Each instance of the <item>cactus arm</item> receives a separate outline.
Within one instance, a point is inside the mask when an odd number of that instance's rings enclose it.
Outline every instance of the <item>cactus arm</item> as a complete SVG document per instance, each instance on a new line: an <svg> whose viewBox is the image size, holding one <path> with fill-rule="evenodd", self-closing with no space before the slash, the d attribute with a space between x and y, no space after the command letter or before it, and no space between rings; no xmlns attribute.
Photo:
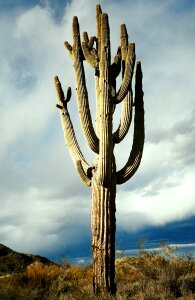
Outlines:
<svg viewBox="0 0 195 300"><path fill-rule="evenodd" d="M86 84L84 68L83 63L83 52L81 46L80 38L79 25L77 17L73 17L73 44L72 49L70 54L73 59L74 63L74 69L76 85L77 100L80 119L81 121L83 131L89 146L95 153L98 153L99 149L99 141L93 127L89 105L87 87L86 89ZM67 42L65 42L65 45L67 49Z"/></svg>
<svg viewBox="0 0 195 300"><path fill-rule="evenodd" d="M67 98L64 97L64 93L62 89L61 84L57 76L56 76L54 80L55 80L56 92L57 92L58 102L56 106L60 109L61 114L61 122L64 133L64 137L72 159L76 168L77 168L78 171L78 161L80 161L80 165L82 165L83 173L85 173L87 178L89 173L90 167L87 163L81 151L76 138L74 130L67 107L67 103L70 99L71 94L70 93L70 89L68 89L67 96ZM79 172L79 174L82 179L83 175L81 176Z"/></svg>
<svg viewBox="0 0 195 300"><path fill-rule="evenodd" d="M91 181L84 169L82 165L82 164L81 160L77 160L76 163L76 167L79 175L84 184L88 186L91 186Z"/></svg>
<svg viewBox="0 0 195 300"><path fill-rule="evenodd" d="M143 99L142 80L142 76L141 63L137 61L136 72L135 93L135 108L134 127L134 131L133 144L131 152L128 160L126 164L121 170L116 173L117 183L118 184L122 184L131 178L134 174L138 168L141 161L144 143L145 134L144 133L144 114Z"/></svg>
<svg viewBox="0 0 195 300"><path fill-rule="evenodd" d="M69 54L72 60L74 60L73 56L73 52L72 49L73 49L71 45L66 41L64 43L65 48L69 51Z"/></svg>
<svg viewBox="0 0 195 300"><path fill-rule="evenodd" d="M122 48L118 47L117 53L114 58L114 61L111 66L111 72L110 70L111 80L111 97L114 98L116 94L116 79L119 74L120 74L121 68L121 49ZM113 102L113 113L114 113L116 105Z"/></svg>
<svg viewBox="0 0 195 300"><path fill-rule="evenodd" d="M122 107L121 118L119 126L115 133L113 135L113 142L116 144L120 143L125 137L130 127L132 118L132 111L133 97L131 89L127 94L123 102L122 103Z"/></svg>
<svg viewBox="0 0 195 300"><path fill-rule="evenodd" d="M111 72L113 79L117 79L115 78L120 74L121 70L121 49L122 48L118 47L117 53L114 58L114 61L111 66Z"/></svg>
<svg viewBox="0 0 195 300"><path fill-rule="evenodd" d="M93 44L95 39L94 37L91 37L90 42L88 38L87 32L84 32L83 34L83 38L82 47L83 53L86 60L93 68L97 68L99 64L99 60L97 54L97 52L95 48L93 48Z"/></svg>
<svg viewBox="0 0 195 300"><path fill-rule="evenodd" d="M121 102L124 99L128 92L128 88L131 83L133 75L134 66L135 62L135 44L131 43L128 46L128 50L127 55L125 61L125 68L123 80L119 90L116 95L115 98L115 103L117 104Z"/></svg>
<svg viewBox="0 0 195 300"><path fill-rule="evenodd" d="M127 30L125 24L122 24L120 28L120 40L121 50L123 65L124 65L126 59L128 48L128 35ZM123 73L122 76L124 75Z"/></svg>
<svg viewBox="0 0 195 300"><path fill-rule="evenodd" d="M95 121L96 129L96 133L99 139L99 127L100 111L100 104L99 97L100 93L99 82L99 77L97 76L95 76L95 85L96 101L96 112Z"/></svg>
<svg viewBox="0 0 195 300"><path fill-rule="evenodd" d="M88 44L89 49L92 49L95 41L96 41L96 37L94 36L93 36L89 39ZM94 47L94 49L95 49L95 48Z"/></svg>
<svg viewBox="0 0 195 300"><path fill-rule="evenodd" d="M130 83L128 89L127 95L122 103L122 108L121 117L118 129L116 131L113 135L113 139L114 143L119 143L123 140L127 133L131 124L132 116L132 109L133 97L132 93L131 82ZM120 30L120 46L122 65L122 78L124 77L125 67L125 61L127 56L128 50L128 36L125 24L122 24Z"/></svg>

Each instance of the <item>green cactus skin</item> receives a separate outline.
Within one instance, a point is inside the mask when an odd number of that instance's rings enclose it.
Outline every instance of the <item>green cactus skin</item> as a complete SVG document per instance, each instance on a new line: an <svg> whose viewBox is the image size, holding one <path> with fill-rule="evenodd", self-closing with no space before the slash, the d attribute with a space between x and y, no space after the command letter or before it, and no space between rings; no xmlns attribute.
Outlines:
<svg viewBox="0 0 195 300"><path fill-rule="evenodd" d="M81 44L79 25L77 17L73 17L73 46L65 41L65 46L69 52L74 64L78 108L83 131L89 146L96 154L96 158L92 167L87 163L78 144L68 110L67 104L71 97L71 90L69 87L65 98L59 79L56 75L55 79L55 83L58 99L57 106L60 110L62 126L66 143L75 166L81 179L85 185L92 187L92 193L91 226L92 234L93 278L94 294L105 293L115 294L116 290L115 279L115 230L116 226L115 213L116 209L115 205L116 189L117 184L123 184L131 178L139 167L141 160L143 151L145 135L144 130L144 111L141 62L136 60L135 51L135 44L128 42L128 37L126 26L122 23L120 31L120 46L112 64L111 59L110 33L108 15L102 12L100 5L96 5L97 36L89 38L86 32L83 35L83 41ZM117 171L116 168L114 152L114 146L122 141L125 137L131 124L132 116L134 116L134 131L132 148L127 162L121 170ZM96 127L94 130L89 106L83 61L86 60L95 70L96 104ZM113 133L113 115L115 110L115 106L122 101L121 119L117 130ZM122 72L122 83L117 93L116 89L116 77ZM134 65L136 65L135 78L135 93L133 102L132 82L134 71Z"/></svg>

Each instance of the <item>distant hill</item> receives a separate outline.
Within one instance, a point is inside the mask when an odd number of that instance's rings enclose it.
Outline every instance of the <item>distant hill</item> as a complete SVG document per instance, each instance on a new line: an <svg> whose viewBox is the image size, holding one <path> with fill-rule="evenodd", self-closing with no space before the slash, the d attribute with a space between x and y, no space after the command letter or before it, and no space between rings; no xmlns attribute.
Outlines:
<svg viewBox="0 0 195 300"><path fill-rule="evenodd" d="M27 266L37 261L45 265L51 264L55 264L46 258L38 255L25 254L16 252L2 244L0 244L0 276L7 274L10 274L14 272L21 272L25 270Z"/></svg>

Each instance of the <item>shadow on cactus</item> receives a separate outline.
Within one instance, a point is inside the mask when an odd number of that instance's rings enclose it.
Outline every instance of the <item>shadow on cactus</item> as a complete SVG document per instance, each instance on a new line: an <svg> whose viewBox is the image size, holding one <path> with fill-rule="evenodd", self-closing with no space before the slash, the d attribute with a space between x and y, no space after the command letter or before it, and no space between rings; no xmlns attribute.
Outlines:
<svg viewBox="0 0 195 300"><path fill-rule="evenodd" d="M83 35L83 42L81 42L79 26L77 17L73 17L73 22L72 26L73 34L73 46L65 41L65 46L68 51L73 62L75 77L78 108L80 120L85 137L90 148L97 155L92 166L88 164L82 153L76 138L72 122L68 110L68 103L71 97L71 88L68 88L67 95L65 96L59 80L57 76L55 78L55 83L58 99L57 106L60 110L61 121L66 143L75 166L81 179L87 186L91 186L92 190L92 207L91 218L92 240L93 272L93 285L95 294L104 293L116 294L115 275L115 231L116 227L115 210L116 185L125 183L132 177L138 168L142 157L144 142L144 116L141 61L136 61L135 48L135 44L128 41L128 37L126 26L122 24L120 30L120 46L114 59L113 63L111 63L110 31L109 26L108 15L102 12L100 5L96 5L97 36L89 38L86 31ZM115 162L114 150L114 146L122 141L125 137L131 124L132 116L134 116L134 124L133 145L127 162L121 170L117 170ZM83 60L86 60L94 70L95 74L96 100L96 128L93 127L89 105ZM113 116L116 105L122 101L122 108L120 122L117 130L113 133ZM123 80L118 91L116 88L116 78L121 72ZM135 91L133 97L132 86L132 80L134 73L135 66Z"/></svg>

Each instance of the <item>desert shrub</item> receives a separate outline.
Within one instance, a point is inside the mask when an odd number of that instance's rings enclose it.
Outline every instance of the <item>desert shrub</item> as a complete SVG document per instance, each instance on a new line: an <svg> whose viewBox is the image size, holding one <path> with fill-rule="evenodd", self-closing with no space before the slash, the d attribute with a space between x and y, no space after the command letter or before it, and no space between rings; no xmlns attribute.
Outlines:
<svg viewBox="0 0 195 300"><path fill-rule="evenodd" d="M59 266L54 264L44 265L41 263L37 261L36 262L28 266L26 272L26 278L29 284L34 285L38 287L39 285L44 288L49 286L53 280L59 276Z"/></svg>
<svg viewBox="0 0 195 300"><path fill-rule="evenodd" d="M50 287L50 297L53 298L51 297L58 299L81 299L82 295L91 294L92 294L92 271L91 267L82 267L74 265L68 265L70 266L64 265L60 269L59 275L52 283Z"/></svg>
<svg viewBox="0 0 195 300"><path fill-rule="evenodd" d="M0 300L12 300L10 299L18 300L38 300L42 299L43 300L48 298L48 292L52 281L58 276L58 272L59 268L58 266L53 264L49 265L43 265L39 262L35 262L27 267L26 271L22 273L14 273L9 276L5 276L0 278Z"/></svg>
<svg viewBox="0 0 195 300"><path fill-rule="evenodd" d="M2 278L0 280L0 299L3 300L38 300L43 299L41 300L47 299L45 296L44 290L41 288L37 288L24 284L25 281L23 275L19 274L15 274L6 279Z"/></svg>
<svg viewBox="0 0 195 300"><path fill-rule="evenodd" d="M0 300L7 300L69 300L73 299L76 300L84 299L93 300L97 299L102 300L125 300L129 299L134 300L173 300L177 299L184 300L190 300L195 299L195 262L188 257L181 258L176 256L173 249L167 246L163 246L160 252L153 251L149 253L142 248L139 257L122 257L116 260L116 275L117 293L115 298L109 295L96 297L93 295L92 278L92 266L83 267L71 265L65 261L62 265L44 265L39 262L36 262L28 266L25 272L21 273L16 273L10 276L6 276L0 277Z"/></svg>
<svg viewBox="0 0 195 300"><path fill-rule="evenodd" d="M148 252L141 248L139 257L132 257L121 259L121 260L117 267L117 278L118 294L124 297L121 299L158 300L173 300L179 297L189 295L195 293L195 272L194 268L195 264L192 260L187 257L185 258L177 257L175 254L175 249L165 245L161 248L160 254L156 251Z"/></svg>

